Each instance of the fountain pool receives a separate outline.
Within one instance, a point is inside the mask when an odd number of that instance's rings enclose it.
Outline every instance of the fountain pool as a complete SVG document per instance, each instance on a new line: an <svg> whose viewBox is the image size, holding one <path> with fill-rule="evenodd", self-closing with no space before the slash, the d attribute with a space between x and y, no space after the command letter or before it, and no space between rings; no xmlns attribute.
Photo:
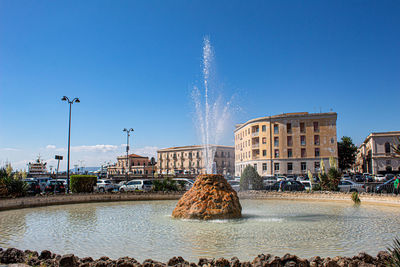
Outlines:
<svg viewBox="0 0 400 267"><path fill-rule="evenodd" d="M323 202L272 200L242 200L243 218L232 220L198 221L173 219L170 215L177 201L143 201L65 205L7 211L0 212L0 247L13 247L40 251L47 249L59 254L73 253L81 257L88 256L97 258L104 255L115 259L124 256L130 256L142 261L148 258L165 261L174 256L182 256L187 260L196 262L201 257L223 257L228 258L236 256L241 260L250 260L262 253L269 253L280 256L286 253L296 254L301 257L322 256L351 256L363 251L375 255L379 250L383 250L391 243L393 238L400 230L400 218L397 207L363 205L356 207L350 204L336 202L330 203Z"/></svg>

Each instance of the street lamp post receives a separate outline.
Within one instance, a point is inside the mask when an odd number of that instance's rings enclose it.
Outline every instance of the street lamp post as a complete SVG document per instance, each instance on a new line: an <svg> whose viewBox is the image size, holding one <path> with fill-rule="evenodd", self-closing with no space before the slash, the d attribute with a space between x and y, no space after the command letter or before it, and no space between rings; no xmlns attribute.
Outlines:
<svg viewBox="0 0 400 267"><path fill-rule="evenodd" d="M135 130L131 128L129 129L124 128L123 131L127 133L127 144L126 148L127 158L127 167L128 167L126 171L126 184L128 181L128 172L130 168L129 163L129 142L130 132L132 132Z"/></svg>
<svg viewBox="0 0 400 267"><path fill-rule="evenodd" d="M65 96L63 96L62 101L67 101L69 104L69 122L68 141L68 150L67 169L67 195L69 192L69 186L70 182L69 175L70 154L70 142L71 124L71 111L72 105L74 102L79 103L81 103L80 102L79 98L74 98L73 100L69 100L69 98Z"/></svg>

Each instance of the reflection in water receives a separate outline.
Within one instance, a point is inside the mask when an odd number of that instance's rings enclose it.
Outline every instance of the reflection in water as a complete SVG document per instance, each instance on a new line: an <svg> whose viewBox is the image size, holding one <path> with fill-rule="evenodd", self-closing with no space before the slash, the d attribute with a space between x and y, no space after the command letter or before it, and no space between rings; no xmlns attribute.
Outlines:
<svg viewBox="0 0 400 267"><path fill-rule="evenodd" d="M285 253L297 254L302 257L343 255L351 256L363 251L374 254L385 248L400 229L400 218L395 207L363 205L357 207L342 203L323 203L292 201L264 200L242 200L243 218L235 220L217 220L213 221L181 220L171 218L170 214L177 201L122 202L114 203L96 203L56 206L0 212L0 246L39 250L48 249L60 254L73 253L79 256L91 256L97 258L104 255L114 258L129 256L142 260L149 258L165 261L174 256L182 256L189 261L197 261L199 257L229 257L237 256L242 260L249 260L261 253L269 253L281 256Z"/></svg>

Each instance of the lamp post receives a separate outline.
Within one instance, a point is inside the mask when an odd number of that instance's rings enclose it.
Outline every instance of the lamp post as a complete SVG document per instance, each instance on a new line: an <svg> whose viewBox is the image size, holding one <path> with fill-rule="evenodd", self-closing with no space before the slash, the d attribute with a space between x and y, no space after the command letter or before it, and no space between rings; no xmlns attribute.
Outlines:
<svg viewBox="0 0 400 267"><path fill-rule="evenodd" d="M67 101L69 104L69 122L68 141L68 149L67 168L67 195L69 192L69 186L70 182L69 175L70 155L70 142L71 124L71 111L72 105L74 102L79 103L81 103L80 102L79 98L74 98L73 100L69 100L69 98L65 96L63 96L61 100L63 101Z"/></svg>
<svg viewBox="0 0 400 267"><path fill-rule="evenodd" d="M127 167L128 167L126 171L126 184L128 181L128 172L130 167L129 164L129 142L130 132L132 132L135 130L131 128L129 129L124 128L123 131L127 133L127 144L126 148L127 158Z"/></svg>

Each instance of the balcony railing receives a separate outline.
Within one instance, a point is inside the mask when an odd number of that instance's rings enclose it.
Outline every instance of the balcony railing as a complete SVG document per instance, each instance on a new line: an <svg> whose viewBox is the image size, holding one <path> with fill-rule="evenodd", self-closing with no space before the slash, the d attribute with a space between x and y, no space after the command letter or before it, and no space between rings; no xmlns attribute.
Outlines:
<svg viewBox="0 0 400 267"><path fill-rule="evenodd" d="M258 149L259 147L259 142L258 144L254 144L252 145L252 149Z"/></svg>

